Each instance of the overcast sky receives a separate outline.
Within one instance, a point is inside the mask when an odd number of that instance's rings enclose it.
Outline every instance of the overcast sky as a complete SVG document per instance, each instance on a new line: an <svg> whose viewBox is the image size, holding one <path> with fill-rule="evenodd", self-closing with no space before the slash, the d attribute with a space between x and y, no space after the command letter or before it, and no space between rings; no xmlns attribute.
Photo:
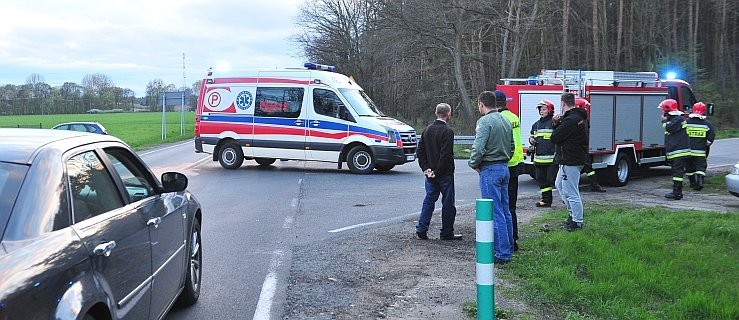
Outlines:
<svg viewBox="0 0 739 320"><path fill-rule="evenodd" d="M133 89L138 97L144 96L146 83L157 78L180 87L183 83L183 52L185 56L185 80L187 86L203 78L208 67L234 69L246 69L302 66L303 58L297 45L289 41L289 37L297 31L294 22L299 6L305 0L213 0L209 1L193 0L3 0L0 4L0 85L10 84L23 85L30 74L38 72L51 86L59 86L66 82L81 83L85 74L100 73L108 75L116 86Z"/></svg>

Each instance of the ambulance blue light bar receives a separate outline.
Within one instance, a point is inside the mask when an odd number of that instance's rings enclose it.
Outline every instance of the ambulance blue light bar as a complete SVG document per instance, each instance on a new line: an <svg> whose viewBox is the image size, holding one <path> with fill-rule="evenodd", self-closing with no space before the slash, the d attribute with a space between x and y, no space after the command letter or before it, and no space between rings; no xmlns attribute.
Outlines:
<svg viewBox="0 0 739 320"><path fill-rule="evenodd" d="M335 66L325 65L309 62L308 62L304 64L304 67L311 70L322 70L332 72L336 72L336 68Z"/></svg>

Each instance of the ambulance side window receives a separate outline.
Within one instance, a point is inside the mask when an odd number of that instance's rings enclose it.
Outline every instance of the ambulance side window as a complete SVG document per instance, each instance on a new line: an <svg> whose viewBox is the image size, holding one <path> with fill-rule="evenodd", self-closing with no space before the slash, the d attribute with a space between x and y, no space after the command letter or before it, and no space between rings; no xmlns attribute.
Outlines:
<svg viewBox="0 0 739 320"><path fill-rule="evenodd" d="M300 115L304 89L300 88L261 87L259 87L256 92L255 107L255 116L268 117L298 118Z"/></svg>
<svg viewBox="0 0 739 320"><path fill-rule="evenodd" d="M353 117L348 111L345 105L333 91L322 89L313 89L313 102L315 113L343 120L354 121Z"/></svg>

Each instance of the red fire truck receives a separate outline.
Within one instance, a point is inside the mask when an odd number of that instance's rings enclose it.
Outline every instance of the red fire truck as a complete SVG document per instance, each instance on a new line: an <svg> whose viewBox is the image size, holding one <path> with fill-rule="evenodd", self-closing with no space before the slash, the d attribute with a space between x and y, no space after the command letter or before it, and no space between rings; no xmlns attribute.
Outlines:
<svg viewBox="0 0 739 320"><path fill-rule="evenodd" d="M626 186L633 168L665 165L664 132L661 121L661 112L657 105L667 97L677 100L681 109L686 113L690 112L693 104L697 102L689 84L681 80L661 80L655 72L584 71L578 70L542 70L539 75L523 79L500 79L503 83L497 85L496 90L502 90L509 98L508 109L520 116L524 148L528 149L529 145L527 137L532 125L540 118L536 106L540 100L545 99L559 103L562 92L572 92L590 101L591 105L589 112L590 130L589 149L593 167L597 173L598 179L614 186ZM525 161L528 174L534 175L533 164L528 154ZM709 116L713 111L713 105L708 104Z"/></svg>

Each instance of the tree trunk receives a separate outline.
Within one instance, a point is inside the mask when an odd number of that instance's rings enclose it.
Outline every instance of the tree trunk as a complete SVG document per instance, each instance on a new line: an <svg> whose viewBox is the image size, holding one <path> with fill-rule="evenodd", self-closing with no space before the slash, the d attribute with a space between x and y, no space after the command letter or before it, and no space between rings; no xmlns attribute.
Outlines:
<svg viewBox="0 0 739 320"><path fill-rule="evenodd" d="M506 77L507 72L508 56L508 43L510 35L510 32L513 21L513 14L514 6L517 2L517 0L510 0L508 7L508 15L506 25L504 29L503 34L502 53L500 71L501 69L501 76Z"/></svg>
<svg viewBox="0 0 739 320"><path fill-rule="evenodd" d="M561 69L566 69L568 65L568 45L569 41L568 36L568 24L570 8L570 0L563 0L562 34L562 40L560 44L562 48Z"/></svg>
<svg viewBox="0 0 739 320"><path fill-rule="evenodd" d="M623 0L619 0L618 5L618 13L617 32L616 45L615 66L615 70L620 71L621 69L622 45L623 23Z"/></svg>

